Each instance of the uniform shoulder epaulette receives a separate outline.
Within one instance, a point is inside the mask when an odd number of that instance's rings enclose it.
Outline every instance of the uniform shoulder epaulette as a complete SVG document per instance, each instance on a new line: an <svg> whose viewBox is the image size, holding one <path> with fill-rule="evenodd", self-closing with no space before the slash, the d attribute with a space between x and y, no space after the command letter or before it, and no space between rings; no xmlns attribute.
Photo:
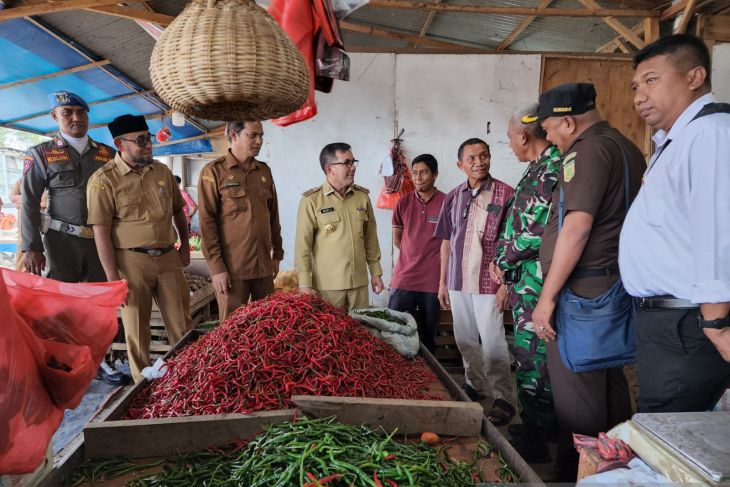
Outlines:
<svg viewBox="0 0 730 487"><path fill-rule="evenodd" d="M358 185L356 184L353 185L354 189L356 189L364 192L367 194L369 194L370 190L366 188Z"/></svg>
<svg viewBox="0 0 730 487"><path fill-rule="evenodd" d="M116 161L113 159L108 162L104 164L101 168L98 169L99 172L107 172L115 168L116 166Z"/></svg>
<svg viewBox="0 0 730 487"><path fill-rule="evenodd" d="M304 197L307 197L312 195L319 191L321 188L321 186L318 186L307 190L302 193Z"/></svg>

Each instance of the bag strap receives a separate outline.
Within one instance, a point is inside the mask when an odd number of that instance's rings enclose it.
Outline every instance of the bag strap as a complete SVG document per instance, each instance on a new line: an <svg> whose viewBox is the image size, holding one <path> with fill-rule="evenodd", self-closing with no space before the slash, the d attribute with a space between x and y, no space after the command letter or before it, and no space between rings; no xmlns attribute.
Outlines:
<svg viewBox="0 0 730 487"><path fill-rule="evenodd" d="M625 206L626 212L627 214L630 206L629 198L630 200L629 191L629 173L628 158L624 148L614 137L603 134L599 134L600 137L604 137L610 139L617 145L621 151L623 160L624 191L625 199ZM561 231L563 226L564 216L564 189L561 183L558 207L558 222L559 226L557 230Z"/></svg>

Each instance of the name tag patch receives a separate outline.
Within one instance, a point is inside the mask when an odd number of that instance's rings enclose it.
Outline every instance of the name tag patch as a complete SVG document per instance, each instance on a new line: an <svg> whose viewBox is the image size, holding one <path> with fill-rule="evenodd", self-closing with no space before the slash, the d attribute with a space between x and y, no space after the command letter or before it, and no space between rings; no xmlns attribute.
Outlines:
<svg viewBox="0 0 730 487"><path fill-rule="evenodd" d="M232 180L234 181L228 181L224 184L224 188L227 188L240 187L240 183L238 181Z"/></svg>
<svg viewBox="0 0 730 487"><path fill-rule="evenodd" d="M438 216L429 216L427 219L428 222L431 223L438 223Z"/></svg>
<svg viewBox="0 0 730 487"><path fill-rule="evenodd" d="M332 207L328 207L330 208L326 208L320 209L320 212L323 214L329 213L334 211L334 208Z"/></svg>

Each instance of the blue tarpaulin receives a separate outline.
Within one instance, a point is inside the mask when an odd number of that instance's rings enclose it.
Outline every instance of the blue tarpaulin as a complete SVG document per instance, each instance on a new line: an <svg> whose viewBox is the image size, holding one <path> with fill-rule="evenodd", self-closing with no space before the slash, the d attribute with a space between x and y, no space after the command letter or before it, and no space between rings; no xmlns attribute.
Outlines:
<svg viewBox="0 0 730 487"><path fill-rule="evenodd" d="M26 19L15 19L0 23L0 51L2 59L0 63L0 125L20 130L48 135L57 130L57 126L50 116L48 94L58 90L67 90L80 95L90 106L90 123L89 136L95 140L114 145L105 125L118 116L129 113L145 115L153 135L163 126L171 129L172 137L164 146L155 143L154 155L168 155L211 152L212 148L208 139L186 140L206 134L203 129L188 122L182 127L173 126L170 117L162 116L170 109L154 95L148 92L118 71L110 64L60 75L47 79L33 79L100 61L82 48L64 39L63 35L54 33ZM11 83L27 81L16 86Z"/></svg>

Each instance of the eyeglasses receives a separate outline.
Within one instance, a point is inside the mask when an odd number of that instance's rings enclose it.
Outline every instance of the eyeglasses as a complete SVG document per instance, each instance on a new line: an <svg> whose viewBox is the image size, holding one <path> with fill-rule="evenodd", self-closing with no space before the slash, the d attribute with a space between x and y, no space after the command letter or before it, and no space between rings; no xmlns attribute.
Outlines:
<svg viewBox="0 0 730 487"><path fill-rule="evenodd" d="M137 137L136 139L128 139L120 137L119 138L119 139L130 142L135 142L138 147L143 148L147 146L147 144L152 143L152 137L151 133L146 135Z"/></svg>
<svg viewBox="0 0 730 487"><path fill-rule="evenodd" d="M356 167L358 166L359 162L359 160L355 159L349 160L349 159L341 162L331 163L327 165L343 165L349 168Z"/></svg>

